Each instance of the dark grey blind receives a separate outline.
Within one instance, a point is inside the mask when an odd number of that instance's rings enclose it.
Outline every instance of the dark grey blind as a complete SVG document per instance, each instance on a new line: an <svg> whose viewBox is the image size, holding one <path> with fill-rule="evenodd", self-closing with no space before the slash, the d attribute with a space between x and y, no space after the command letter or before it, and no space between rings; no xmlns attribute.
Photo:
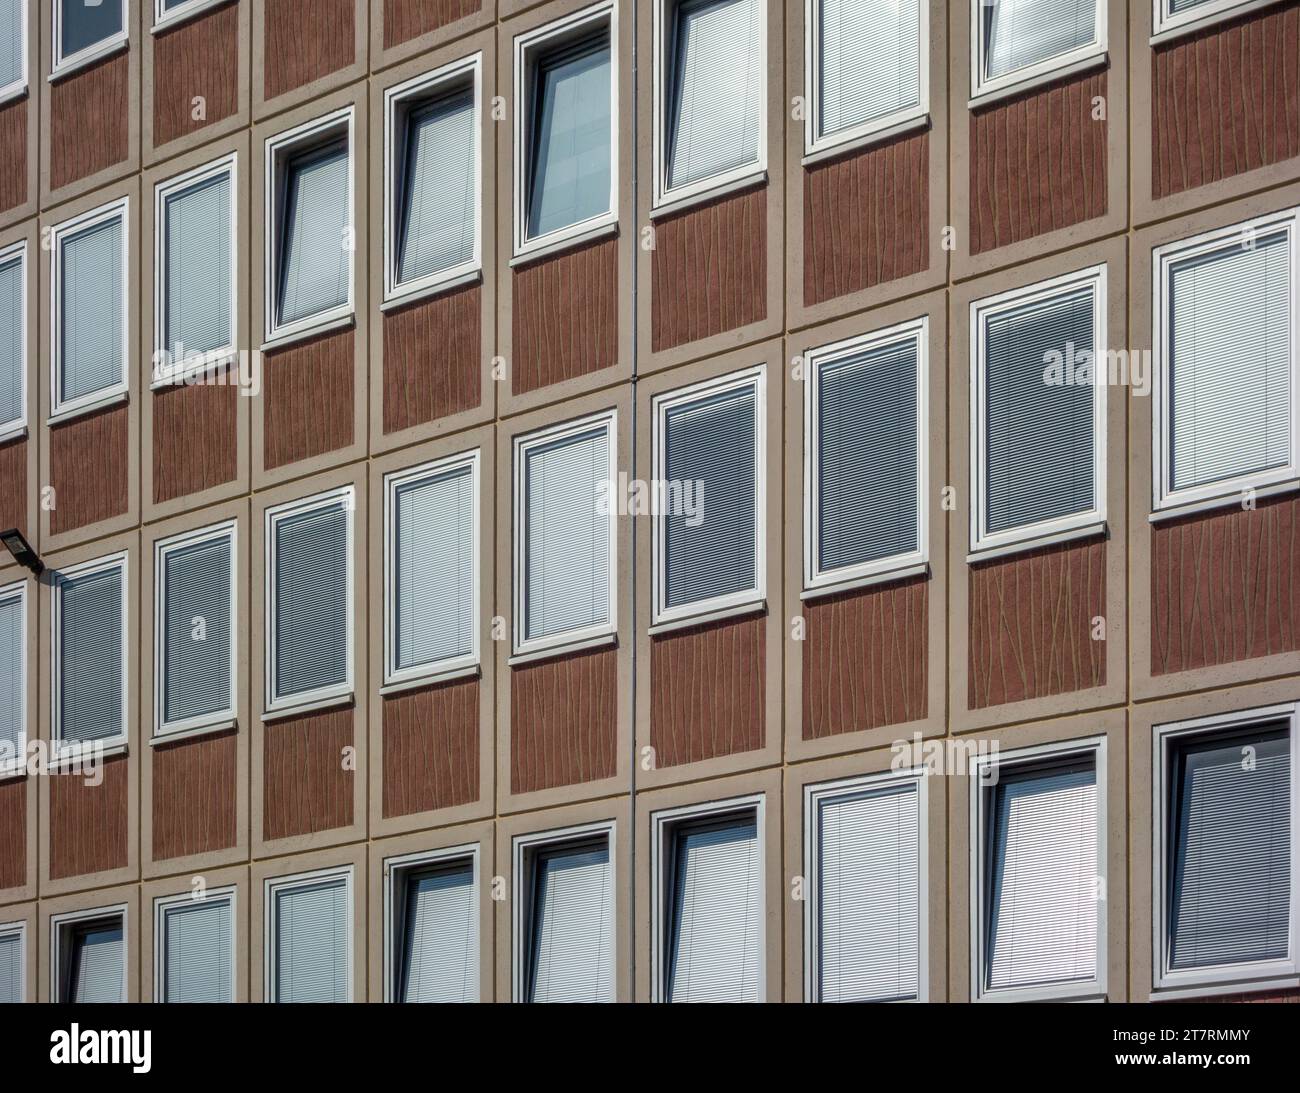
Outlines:
<svg viewBox="0 0 1300 1093"><path fill-rule="evenodd" d="M1096 36L1097 0L979 0L985 29L985 67L988 77L996 77L1060 55L1093 42Z"/></svg>
<svg viewBox="0 0 1300 1093"><path fill-rule="evenodd" d="M535 1002L601 1003L614 1001L614 967L613 888L608 845L604 842L595 846L564 847L539 851L533 870L532 912L527 1000Z"/></svg>
<svg viewBox="0 0 1300 1093"><path fill-rule="evenodd" d="M27 644L23 626L23 601L16 594L0 598L0 745L6 744L15 749L15 754L25 736L24 715L24 697L25 679L23 667L24 653Z"/></svg>
<svg viewBox="0 0 1300 1093"><path fill-rule="evenodd" d="M163 1001L170 1003L227 1003L232 1001L233 928L233 909L229 898L210 898L169 907L164 914L164 936Z"/></svg>
<svg viewBox="0 0 1300 1093"><path fill-rule="evenodd" d="M58 737L66 742L103 740L123 733L123 651L122 647L123 575L120 566L77 576L61 578L59 589L59 712Z"/></svg>
<svg viewBox="0 0 1300 1093"><path fill-rule="evenodd" d="M404 880L405 891L399 1000L408 1003L471 1002L479 1001L479 949L478 910L474 892L474 868L470 861L412 871Z"/></svg>
<svg viewBox="0 0 1300 1093"><path fill-rule="evenodd" d="M23 312L23 275L24 261L22 255L15 255L0 265L0 427L23 418L23 370L25 366L23 347L25 319Z"/></svg>
<svg viewBox="0 0 1300 1093"><path fill-rule="evenodd" d="M234 293L231 268L231 178L228 172L198 182L166 198L164 230L166 259L164 312L165 320L163 350L175 354L179 345L186 355L207 353L233 345L232 304Z"/></svg>
<svg viewBox="0 0 1300 1093"><path fill-rule="evenodd" d="M348 957L350 943L347 916L347 886L344 877L335 877L316 883L284 889L276 893L274 1001L282 1003L345 1003L348 999Z"/></svg>
<svg viewBox="0 0 1300 1093"><path fill-rule="evenodd" d="M0 0L0 88L15 84L23 75L25 41L23 20L24 14L24 0Z"/></svg>
<svg viewBox="0 0 1300 1093"><path fill-rule="evenodd" d="M60 366L58 400L63 403L119 384L124 376L122 253L124 243L121 216L75 231L61 240L60 319Z"/></svg>
<svg viewBox="0 0 1300 1093"><path fill-rule="evenodd" d="M97 3L91 3L86 0L57 0L60 4L61 57L66 58L122 32L124 25L124 6L127 0L101 0Z"/></svg>
<svg viewBox="0 0 1300 1093"><path fill-rule="evenodd" d="M281 252L278 323L287 324L325 312L348 301L351 253L349 249L349 193L348 144L343 139L292 157L287 163L280 240Z"/></svg>
<svg viewBox="0 0 1300 1093"><path fill-rule="evenodd" d="M0 1005L23 1002L25 995L23 969L23 935L17 932L0 934Z"/></svg>
<svg viewBox="0 0 1300 1093"><path fill-rule="evenodd" d="M477 123L473 87L460 89L412 110L405 120L405 159L400 210L398 281L402 283L428 277L470 261L474 255L477 225L475 152Z"/></svg>
<svg viewBox="0 0 1300 1093"><path fill-rule="evenodd" d="M230 641L232 546L229 536L171 550L165 555L164 580L165 606L163 622L163 720L168 724L232 709L232 673Z"/></svg>
<svg viewBox="0 0 1300 1093"><path fill-rule="evenodd" d="M75 1003L119 1003L125 1001L125 953L121 918L72 927L67 936L70 946L66 1000Z"/></svg>
<svg viewBox="0 0 1300 1093"><path fill-rule="evenodd" d="M820 129L818 137L834 134L920 104L921 67L920 0L817 0L818 18L815 41L818 52Z"/></svg>
<svg viewBox="0 0 1300 1093"><path fill-rule="evenodd" d="M275 596L274 662L277 699L345 683L348 677L348 622L350 606L347 595L348 548L348 511L341 500L319 508L281 518L275 524L275 571L272 576L272 589Z"/></svg>

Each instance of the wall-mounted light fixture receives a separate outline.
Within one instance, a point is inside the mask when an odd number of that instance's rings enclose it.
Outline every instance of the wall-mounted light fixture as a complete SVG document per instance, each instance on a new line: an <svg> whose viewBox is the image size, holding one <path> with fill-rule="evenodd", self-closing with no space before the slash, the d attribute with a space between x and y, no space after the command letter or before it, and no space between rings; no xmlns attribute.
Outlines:
<svg viewBox="0 0 1300 1093"><path fill-rule="evenodd" d="M0 542L18 563L38 575L43 571L45 567L39 556L16 527L0 533Z"/></svg>

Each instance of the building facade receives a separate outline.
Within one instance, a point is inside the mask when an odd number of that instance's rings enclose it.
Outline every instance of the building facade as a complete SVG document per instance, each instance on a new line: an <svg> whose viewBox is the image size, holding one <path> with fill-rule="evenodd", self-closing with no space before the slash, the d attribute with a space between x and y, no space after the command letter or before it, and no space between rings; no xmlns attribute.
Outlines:
<svg viewBox="0 0 1300 1093"><path fill-rule="evenodd" d="M45 569L0 561L0 999L146 1001L1300 999L1300 538L1300 4L1292 0L148 0L11 0L0 11L0 527L20 531Z"/></svg>

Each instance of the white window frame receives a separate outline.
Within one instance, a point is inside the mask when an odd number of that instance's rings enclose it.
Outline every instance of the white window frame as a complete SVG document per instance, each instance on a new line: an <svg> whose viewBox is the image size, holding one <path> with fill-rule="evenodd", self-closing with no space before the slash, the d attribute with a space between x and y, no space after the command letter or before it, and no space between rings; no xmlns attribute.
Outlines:
<svg viewBox="0 0 1300 1093"><path fill-rule="evenodd" d="M129 711L129 683L132 653L128 638L130 603L129 558L126 550L61 569L54 575L51 585L51 744L56 762L73 761L94 755L116 754L126 750L130 734ZM121 731L115 736L93 741L68 742L62 739L60 688L63 650L59 637L65 581L69 579L82 577L115 569L120 573L121 591L120 625L121 675Z"/></svg>
<svg viewBox="0 0 1300 1093"><path fill-rule="evenodd" d="M129 272L131 244L129 206L129 196L124 196L54 226L51 230L50 291L50 357L51 407L48 423L53 423L124 401L129 391L131 315L131 300ZM121 267L122 335L120 377L117 382L97 391L67 400L60 399L62 293L63 247L67 237L83 230L121 219Z"/></svg>
<svg viewBox="0 0 1300 1093"><path fill-rule="evenodd" d="M8 422L0 422L0 442L27 435L27 429L29 348L28 321L29 292L28 275L27 241L24 239L0 249L0 265L6 264L17 257L19 262L20 300L20 377L21 403L19 416Z"/></svg>
<svg viewBox="0 0 1300 1093"><path fill-rule="evenodd" d="M28 1002L28 986L27 979L29 966L27 948L27 924L25 920L0 923L0 940L8 938L17 938L18 943L19 987L19 1003Z"/></svg>
<svg viewBox="0 0 1300 1093"><path fill-rule="evenodd" d="M855 125L835 134L821 136L820 64L817 46L818 31L822 23L824 0L804 0L805 12L804 51L804 94L807 107L804 126L804 165L816 162L825 155L836 154L849 149L883 141L926 125L929 117L930 0L919 0L919 92L917 104Z"/></svg>
<svg viewBox="0 0 1300 1093"><path fill-rule="evenodd" d="M478 280L482 272L482 81L483 53L479 52L386 89L384 93L384 288L382 310ZM399 249L397 236L402 208L397 200L399 186L405 175L404 125L407 110L417 110L425 102L452 93L466 84L473 90L473 141L474 245L472 257L462 264L402 282L398 276Z"/></svg>
<svg viewBox="0 0 1300 1093"><path fill-rule="evenodd" d="M1300 727L1300 703L1290 703L1208 716L1153 727L1152 751L1152 989L1169 997L1187 997L1295 985L1300 971L1300 824L1300 747L1297 743L1297 732ZM1169 821L1170 764L1174 745L1199 737L1208 739L1238 729L1281 719L1289 723L1291 836L1289 957L1284 960L1257 961L1174 971L1169 965L1167 885L1168 879L1167 845Z"/></svg>
<svg viewBox="0 0 1300 1093"><path fill-rule="evenodd" d="M512 501L513 515L512 549L513 553L513 662L546 654L574 651L610 640L618 633L617 611L619 578L617 566L618 538L617 506L613 502L613 486L618 476L617 410L611 409L513 437ZM525 516L526 512L526 457L531 449L583 433L602 426L608 437L609 465L609 601L608 622L530 640L526 638L526 603L527 589Z"/></svg>
<svg viewBox="0 0 1300 1093"><path fill-rule="evenodd" d="M681 0L654 0L653 21L653 76L654 84L652 130L652 146L654 183L652 213L661 216L712 197L718 197L768 179L768 103L770 74L768 69L770 21L769 0L758 0L762 10L758 63L764 75L759 97L757 154L754 162L684 185L670 188L668 184L668 162L669 140L668 124L670 87L667 80L671 65L675 60L674 39L677 7Z"/></svg>
<svg viewBox="0 0 1300 1093"><path fill-rule="evenodd" d="M619 65L618 10L614 0L603 1L537 28L518 34L514 39L514 234L513 257L521 259L555 251L604 233L618 222L620 129L619 124ZM597 29L605 23L609 34L611 113L610 173L610 194L608 212L537 236L529 236L527 229L528 170L532 151L527 128L532 106L532 76L537 57L562 44L568 38L579 38Z"/></svg>
<svg viewBox="0 0 1300 1093"><path fill-rule="evenodd" d="M266 638L264 645L264 714L271 715L285 711L302 712L337 705L353 696L355 684L355 526L356 504L355 488L351 484L266 508L264 517L265 561L264 622ZM346 645L347 673L345 682L291 696L278 696L275 677L276 567L275 541L277 526L281 520L317 509L331 508L340 503L346 514Z"/></svg>
<svg viewBox="0 0 1300 1093"><path fill-rule="evenodd" d="M264 349L273 348L348 325L353 321L355 312L357 249L355 107L350 105L269 137L265 140L264 221L266 236L264 247ZM278 321L279 283L284 226L281 221L287 162L297 155L325 146L341 138L345 140L347 151L347 221L353 244L349 251L347 300L322 312L287 323Z"/></svg>
<svg viewBox="0 0 1300 1093"><path fill-rule="evenodd" d="M929 492L929 328L928 315L886 328L809 350L804 355L803 412L803 481L804 589L806 593L826 593L857 587L866 583L918 574L928 568ZM917 362L917 550L839 568L822 569L819 564L821 537L818 484L820 479L818 424L820 407L820 370L824 364L906 340L915 342Z"/></svg>
<svg viewBox="0 0 1300 1093"><path fill-rule="evenodd" d="M1106 64L1108 57L1108 0L1096 0L1096 35L1094 41L1061 54L996 77L984 79L985 47L982 10L992 0L968 0L970 7L970 106L974 107L1016 95L1028 90Z"/></svg>
<svg viewBox="0 0 1300 1093"><path fill-rule="evenodd" d="M50 946L50 989L49 998L55 1003L64 1003L63 961L72 930L76 927L95 920L119 918L122 937L123 977L123 1000L127 999L130 993L128 971L131 959L128 919L129 910L126 902L52 915L49 920Z"/></svg>
<svg viewBox="0 0 1300 1093"><path fill-rule="evenodd" d="M23 639L20 643L18 668L20 685L19 712L19 737L16 743L14 755L7 759L0 753L0 780L23 775L27 772L26 748L30 735L27 728L27 719L29 711L28 691L29 643L26 639L28 634L28 610L27 581L21 580L0 587L0 603L15 601L19 604L20 633Z"/></svg>
<svg viewBox="0 0 1300 1093"><path fill-rule="evenodd" d="M928 779L922 767L899 771L890 770L878 773L804 785L803 794L803 874L806 884L803 918L803 981L805 1002L817 1001L820 984L817 970L820 956L819 925L821 895L819 882L819 835L818 820L821 806L828 801L909 786L915 787L918 812L918 871L919 887L918 926L918 997L906 1002L925 1002L929 1000L929 848Z"/></svg>
<svg viewBox="0 0 1300 1093"><path fill-rule="evenodd" d="M19 76L11 83L0 88L0 106L21 96L27 91L29 78L30 8L28 0L18 0L20 48L19 53L21 67Z"/></svg>
<svg viewBox="0 0 1300 1093"><path fill-rule="evenodd" d="M617 988L618 959L617 946L617 921L619 881L616 869L616 821L608 820L516 836L512 840L512 872L515 897L511 900L512 932L512 957L511 962L512 1002L528 1002L526 995L529 951L534 923L531 897L537 852L560 848L572 844L598 843L602 837L606 839L611 892L610 896L615 918L615 939L611 944L612 974Z"/></svg>
<svg viewBox="0 0 1300 1093"><path fill-rule="evenodd" d="M384 689L457 678L477 673L480 662L480 555L481 539L480 450L476 448L384 475L384 637ZM471 558L472 604L471 649L469 653L403 669L398 666L394 628L397 622L396 607L397 578L396 563L397 544L394 535L396 523L396 501L399 490L422 480L468 469L473 497Z"/></svg>
<svg viewBox="0 0 1300 1093"><path fill-rule="evenodd" d="M164 9L165 0L154 0L154 15L150 33L156 35L216 7L226 4L230 0L186 0L170 10Z"/></svg>
<svg viewBox="0 0 1300 1093"><path fill-rule="evenodd" d="M450 866L467 861L472 869L473 912L477 927L481 910L480 879L480 843L471 843L415 853L385 857L382 866L383 896L383 963L384 1003L397 1003L401 959L403 955L404 931L399 929L399 922L403 909L402 898L410 874L428 867ZM479 950L476 954L476 972L482 997L481 967L483 938L481 929L476 929L479 936Z"/></svg>
<svg viewBox="0 0 1300 1093"><path fill-rule="evenodd" d="M763 904L759 911L758 968L758 998L763 1000L767 994L767 877L765 811L765 793L758 793L651 812L650 818L651 920L651 965L650 972L651 1002L668 1002L668 988L666 963L671 930L671 909L664 905L672 880L669 871L676 868L674 836L681 825L753 812L758 847L759 887Z"/></svg>
<svg viewBox="0 0 1300 1093"><path fill-rule="evenodd" d="M1159 246L1152 250L1152 298L1154 371L1152 390L1152 515L1168 513L1172 515L1218 505L1239 503L1245 492L1273 493L1300 485L1300 207L1291 208ZM1243 247L1252 245L1257 236L1279 230L1286 232L1290 254L1291 293L1291 455L1285 465L1200 485L1173 489L1169 483L1171 461L1168 454L1173 440L1170 334L1171 301L1167 286L1171 266L1176 262L1224 248L1224 243L1239 238Z"/></svg>
<svg viewBox="0 0 1300 1093"><path fill-rule="evenodd" d="M311 887L324 882L341 878L344 882L346 975L347 995L345 1002L350 1003L354 1000L354 966L355 920L353 866L347 865L282 876L266 878L264 882L264 1001L279 1004L275 994L276 973L278 969L278 897L281 892L298 888Z"/></svg>
<svg viewBox="0 0 1300 1093"><path fill-rule="evenodd" d="M1108 871L1107 737L1103 736L1062 741L976 756L969 781L970 881L970 997L973 1002L1016 1002L1062 1000L1105 1000L1108 992L1109 910L1107 901ZM986 873L986 844L990 829L989 800L1004 770L1091 758L1094 764L1097 806L1096 885L1097 904L1096 967L1093 979L1025 987L985 989L984 982L988 954L984 926L984 908L991 878Z"/></svg>
<svg viewBox="0 0 1300 1093"><path fill-rule="evenodd" d="M969 436L970 488L970 547L972 557L993 557L1016 550L1026 550L1102 532L1106 529L1107 435L1107 390L1108 310L1107 269L1105 263L976 300L970 306L970 425ZM996 532L987 532L985 439L986 403L986 330L989 317L1064 294L1086 286L1093 292L1093 331L1094 359L1092 373L1094 396L1093 433L1093 508L1085 511Z"/></svg>
<svg viewBox="0 0 1300 1093"><path fill-rule="evenodd" d="M206 890L200 899L190 892L154 898L154 910L153 999L156 1004L165 1002L167 966L166 957L166 928L168 915L178 908L211 902L227 903L230 908L230 997L232 1002L237 1001L237 968L239 964L237 942L238 925L237 912L237 887L232 885Z"/></svg>
<svg viewBox="0 0 1300 1093"><path fill-rule="evenodd" d="M1210 0L1201 6L1181 13L1173 13L1170 0L1153 0L1152 33L1148 42L1154 45L1200 30L1212 25L1234 19L1275 5L1280 0Z"/></svg>
<svg viewBox="0 0 1300 1093"><path fill-rule="evenodd" d="M666 605L667 574L666 569L666 523L662 513L652 517L652 584L653 626L728 617L752 607L760 607L766 603L766 564L767 438L766 419L767 411L765 366L758 366L710 379L655 396L652 408L652 431L653 473L656 482L665 482L667 417L673 409L716 395L747 389L753 390L755 423L754 433L755 587L675 607Z"/></svg>
<svg viewBox="0 0 1300 1093"><path fill-rule="evenodd" d="M215 161L156 184L154 202L154 354L151 371L151 387L155 389L180 383L191 377L203 374L231 360L235 355L239 340L237 299L239 285L237 203L238 184L237 153L233 152ZM215 350L174 361L168 356L175 347L166 344L166 306L167 256L166 215L168 200L178 194L224 175L229 181L230 305L231 318L229 343Z"/></svg>
<svg viewBox="0 0 1300 1093"><path fill-rule="evenodd" d="M123 25L120 31L75 53L64 55L62 51L62 21L61 0L52 0L52 65L48 82L53 82L61 76L84 68L127 47L132 23L131 0L122 0Z"/></svg>
<svg viewBox="0 0 1300 1093"><path fill-rule="evenodd" d="M238 629L238 522L232 520L155 541L154 549L154 739L173 738L234 727L236 721L235 707L238 665L237 641ZM178 550L223 540L229 543L231 561L230 575L231 587L228 624L230 668L230 691L227 704L221 711L170 723L165 719L165 664L166 564L170 555Z"/></svg>

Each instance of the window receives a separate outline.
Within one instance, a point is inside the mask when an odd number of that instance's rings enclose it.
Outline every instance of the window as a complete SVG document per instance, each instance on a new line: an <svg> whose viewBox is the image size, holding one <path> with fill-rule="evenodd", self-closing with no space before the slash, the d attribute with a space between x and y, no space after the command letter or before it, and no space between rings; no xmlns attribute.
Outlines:
<svg viewBox="0 0 1300 1093"><path fill-rule="evenodd" d="M127 579L126 556L122 554L74 566L55 574L52 592L52 642L54 653L53 727L56 749L76 750L85 745L115 746L126 742L127 669Z"/></svg>
<svg viewBox="0 0 1300 1093"><path fill-rule="evenodd" d="M616 480L616 423L613 411L514 439L515 494L515 654L567 647L615 633L616 507L609 503L612 483Z"/></svg>
<svg viewBox="0 0 1300 1093"><path fill-rule="evenodd" d="M26 241L0 250L0 442L26 434L27 326Z"/></svg>
<svg viewBox="0 0 1300 1093"><path fill-rule="evenodd" d="M1104 525L1106 361L1105 268L1098 267L972 303L971 492L971 546L974 551L1074 537L1101 530Z"/></svg>
<svg viewBox="0 0 1300 1093"><path fill-rule="evenodd" d="M473 846L385 860L386 931L386 1000L407 1003L478 1002L480 997L479 899L477 886L478 848Z"/></svg>
<svg viewBox="0 0 1300 1093"><path fill-rule="evenodd" d="M1245 490L1281 488L1300 478L1297 395L1300 385L1300 337L1296 234L1300 210L1294 209L1156 249L1153 255L1158 364L1153 402L1154 508L1158 510L1222 499L1237 501Z"/></svg>
<svg viewBox="0 0 1300 1093"><path fill-rule="evenodd" d="M385 91L387 177L385 184L385 302L404 300L435 287L445 287L477 274L480 264L480 203L481 169L480 129L482 54L478 54Z"/></svg>
<svg viewBox="0 0 1300 1093"><path fill-rule="evenodd" d="M155 192L155 383L205 369L235 353L234 300L237 277L235 215L234 202L236 159L234 155L158 186Z"/></svg>
<svg viewBox="0 0 1300 1093"><path fill-rule="evenodd" d="M759 834L763 825L763 799L660 812L653 817L653 853L655 953L653 995L657 1002L758 1002L765 997L764 946L764 863Z"/></svg>
<svg viewBox="0 0 1300 1093"><path fill-rule="evenodd" d="M52 997L56 1002L85 1004L98 1003L118 1003L126 1001L126 969L127 957L124 931L126 907L115 907L55 916L51 920L52 958Z"/></svg>
<svg viewBox="0 0 1300 1093"><path fill-rule="evenodd" d="M463 673L478 665L478 501L479 453L474 451L386 476L386 492L386 685Z"/></svg>
<svg viewBox="0 0 1300 1093"><path fill-rule="evenodd" d="M1279 0L1153 0L1154 11L1152 43L1161 42L1177 36L1203 29L1213 24L1228 20L1275 4Z"/></svg>
<svg viewBox="0 0 1300 1093"><path fill-rule="evenodd" d="M316 705L347 697L352 694L352 597L353 593L352 516L356 501L351 486L266 510L267 590L267 712Z"/></svg>
<svg viewBox="0 0 1300 1093"><path fill-rule="evenodd" d="M1105 741L1097 740L1045 746L977 760L972 821L972 999L1102 997L1106 992L1105 895Z"/></svg>
<svg viewBox="0 0 1300 1093"><path fill-rule="evenodd" d="M766 169L766 0L656 0L656 100L655 131L656 151L655 206L662 206L704 193L762 177Z"/></svg>
<svg viewBox="0 0 1300 1093"><path fill-rule="evenodd" d="M126 283L127 271L127 198L123 198L52 229L52 416L57 417L102 406L122 398L127 390L128 328Z"/></svg>
<svg viewBox="0 0 1300 1093"><path fill-rule="evenodd" d="M810 883L805 912L806 998L821 1002L869 1002L926 999L924 924L927 912L924 839L926 784L922 776L891 774L805 787L805 866Z"/></svg>
<svg viewBox="0 0 1300 1093"><path fill-rule="evenodd" d="M155 901L155 1000L167 1003L228 1003L234 1001L235 899L234 889L209 890L200 900L188 893Z"/></svg>
<svg viewBox="0 0 1300 1093"><path fill-rule="evenodd" d="M514 840L515 893L515 1001L599 1003L615 1001L613 826L612 822Z"/></svg>
<svg viewBox="0 0 1300 1093"><path fill-rule="evenodd" d="M26 582L20 581L0 588L0 776L26 771L26 727L27 705L26 695L28 643L27 639Z"/></svg>
<svg viewBox="0 0 1300 1093"><path fill-rule="evenodd" d="M928 0L808 0L806 79L805 99L809 107L805 128L805 153L812 154L871 137L879 139L924 120L928 111Z"/></svg>
<svg viewBox="0 0 1300 1093"><path fill-rule="evenodd" d="M28 0L0 0L0 103L15 97L25 92L27 85L28 33L27 28Z"/></svg>
<svg viewBox="0 0 1300 1093"><path fill-rule="evenodd" d="M155 545L155 733L161 735L234 724L234 667L236 663L235 548L236 529L233 522L160 541Z"/></svg>
<svg viewBox="0 0 1300 1093"><path fill-rule="evenodd" d="M53 0L53 74L77 68L126 46L128 39L126 0L99 0L93 3L88 0Z"/></svg>
<svg viewBox="0 0 1300 1093"><path fill-rule="evenodd" d="M971 99L986 99L1016 93L1105 61L1107 0L970 0L971 14L972 68Z"/></svg>
<svg viewBox="0 0 1300 1093"><path fill-rule="evenodd" d="M19 922L0 924L0 1005L25 1002L26 992L26 923Z"/></svg>
<svg viewBox="0 0 1300 1093"><path fill-rule="evenodd" d="M806 457L804 461L804 580L806 589L834 588L883 574L900 575L924 566L927 557L926 524L928 421L927 404L928 324L925 318L805 354L804 404Z"/></svg>
<svg viewBox="0 0 1300 1093"><path fill-rule="evenodd" d="M656 397L654 404L654 472L666 510L654 519L655 624L666 623L707 613L734 611L763 601L765 593L764 509L766 493L765 377L762 367Z"/></svg>
<svg viewBox="0 0 1300 1093"><path fill-rule="evenodd" d="M515 38L516 124L515 188L516 200L515 253L519 256L556 243L576 239L616 222L617 176L616 165L617 63L612 44L616 38L614 4L604 3Z"/></svg>
<svg viewBox="0 0 1300 1093"><path fill-rule="evenodd" d="M1296 818L1300 782L1295 741L1296 706L1286 705L1157 727L1154 740L1156 844L1153 906L1155 910L1154 964L1156 989L1195 985L1243 983L1296 974L1300 921L1293 865L1300 857Z"/></svg>
<svg viewBox="0 0 1300 1093"><path fill-rule="evenodd" d="M265 999L276 1003L346 1003L352 1001L352 875L350 867L267 881L266 927L267 931Z"/></svg>
<svg viewBox="0 0 1300 1093"><path fill-rule="evenodd" d="M354 232L353 209L353 109L349 107L271 138L267 142L266 223L268 227L266 257L266 341L277 342L341 325L352 318Z"/></svg>
<svg viewBox="0 0 1300 1093"><path fill-rule="evenodd" d="M226 1L224 0L154 0L154 20L153 25L155 29L169 28Z"/></svg>

